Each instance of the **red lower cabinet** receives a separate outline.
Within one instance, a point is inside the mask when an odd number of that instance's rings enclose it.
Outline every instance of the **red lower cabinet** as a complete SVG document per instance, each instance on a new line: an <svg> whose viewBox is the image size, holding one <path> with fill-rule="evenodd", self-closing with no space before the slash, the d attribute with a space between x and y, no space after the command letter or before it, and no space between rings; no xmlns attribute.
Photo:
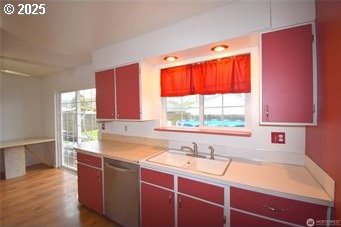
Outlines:
<svg viewBox="0 0 341 227"><path fill-rule="evenodd" d="M147 184L141 182L141 222L143 227L174 227L174 219L175 221L174 212L174 192L164 189Z"/></svg>
<svg viewBox="0 0 341 227"><path fill-rule="evenodd" d="M78 169L78 198L80 203L89 208L103 215L103 197L102 174L102 170L78 163L77 167Z"/></svg>
<svg viewBox="0 0 341 227"><path fill-rule="evenodd" d="M215 205L196 199L186 196L178 194L178 227L224 227L224 208L220 206Z"/></svg>
<svg viewBox="0 0 341 227"><path fill-rule="evenodd" d="M315 220L326 220L328 207L320 205L289 199L261 193L238 188L232 187L230 189L230 203L231 207L240 210L270 218L283 221L294 224L304 226L306 225L307 220L311 218Z"/></svg>
<svg viewBox="0 0 341 227"><path fill-rule="evenodd" d="M231 227L289 227L289 225L287 225L277 222L266 219L251 215L232 210L231 209L230 218Z"/></svg>
<svg viewBox="0 0 341 227"><path fill-rule="evenodd" d="M142 227L173 227L177 224L178 227L223 227L225 223L224 206L224 187L221 187L181 177L175 177L171 174L143 168L141 170L141 219ZM177 215L175 216L175 211Z"/></svg>

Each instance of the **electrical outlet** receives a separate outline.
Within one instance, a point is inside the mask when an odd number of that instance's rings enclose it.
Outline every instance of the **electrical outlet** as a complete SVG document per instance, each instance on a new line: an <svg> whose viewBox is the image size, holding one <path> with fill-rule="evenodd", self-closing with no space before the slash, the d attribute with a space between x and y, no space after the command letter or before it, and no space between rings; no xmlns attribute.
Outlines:
<svg viewBox="0 0 341 227"><path fill-rule="evenodd" d="M285 132L271 132L271 143L284 144L285 144Z"/></svg>
<svg viewBox="0 0 341 227"><path fill-rule="evenodd" d="M126 124L124 127L124 131L128 131L128 126Z"/></svg>
<svg viewBox="0 0 341 227"><path fill-rule="evenodd" d="M101 128L103 130L105 130L105 125L106 124L102 123Z"/></svg>

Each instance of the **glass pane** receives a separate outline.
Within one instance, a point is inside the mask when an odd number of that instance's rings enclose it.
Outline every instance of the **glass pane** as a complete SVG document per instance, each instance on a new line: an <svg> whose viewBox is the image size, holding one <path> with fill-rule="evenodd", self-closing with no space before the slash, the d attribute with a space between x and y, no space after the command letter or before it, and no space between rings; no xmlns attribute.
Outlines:
<svg viewBox="0 0 341 227"><path fill-rule="evenodd" d="M214 95L204 95L204 108L209 107L222 107L223 99L222 101L223 97L222 99L222 94L218 94Z"/></svg>
<svg viewBox="0 0 341 227"><path fill-rule="evenodd" d="M82 102L87 101L91 101L93 100L92 95L92 90L94 89L85 89L87 90L82 90L79 92L80 96L80 101Z"/></svg>
<svg viewBox="0 0 341 227"><path fill-rule="evenodd" d="M62 164L67 167L71 168L76 169L76 153L73 147L79 142L95 140L99 139L98 138L98 126L96 122L96 105L95 101L96 89L87 89L74 92L70 92L61 94L61 101L60 105L61 111L61 124L62 146Z"/></svg>
<svg viewBox="0 0 341 227"><path fill-rule="evenodd" d="M227 127L245 127L245 107L229 107L223 109L224 115L224 126Z"/></svg>
<svg viewBox="0 0 341 227"><path fill-rule="evenodd" d="M218 108L205 108L204 111L204 125L210 127L216 127L223 126L222 115L222 108L220 107Z"/></svg>
<svg viewBox="0 0 341 227"><path fill-rule="evenodd" d="M76 92L69 92L65 93L62 93L61 96L61 103L70 103L75 101L76 97Z"/></svg>
<svg viewBox="0 0 341 227"><path fill-rule="evenodd" d="M245 94L243 93L239 94L224 94L223 97L223 103L224 107L233 106L245 106Z"/></svg>
<svg viewBox="0 0 341 227"><path fill-rule="evenodd" d="M186 96L182 97L182 104L184 108L199 108L199 96L197 95L188 95L190 96Z"/></svg>
<svg viewBox="0 0 341 227"><path fill-rule="evenodd" d="M182 98L180 97L170 97L166 98L166 106L167 110L173 110L182 109Z"/></svg>
<svg viewBox="0 0 341 227"><path fill-rule="evenodd" d="M199 96L197 95L189 95L191 96L177 97L172 97L166 98L166 112L167 120L166 125L168 126L191 127L198 127L199 125Z"/></svg>

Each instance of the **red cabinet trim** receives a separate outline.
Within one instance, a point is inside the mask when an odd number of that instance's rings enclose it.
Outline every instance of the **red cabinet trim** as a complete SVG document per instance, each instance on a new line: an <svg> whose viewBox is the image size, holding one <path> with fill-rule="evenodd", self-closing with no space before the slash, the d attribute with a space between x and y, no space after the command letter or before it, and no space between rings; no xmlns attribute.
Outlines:
<svg viewBox="0 0 341 227"><path fill-rule="evenodd" d="M96 157L94 156L81 153L77 152L77 160L78 162L92 167L96 167L102 169L102 159L100 157Z"/></svg>
<svg viewBox="0 0 341 227"><path fill-rule="evenodd" d="M174 190L174 179L173 175L152 170L144 168L141 168L141 181L149 182L149 183L153 184L166 188Z"/></svg>
<svg viewBox="0 0 341 227"><path fill-rule="evenodd" d="M230 190L230 206L238 209L247 211L268 217L294 223L305 226L308 218L312 218L316 220L323 220L327 219L327 211L328 207L320 205L308 203L300 201L288 199L242 189L231 187Z"/></svg>
<svg viewBox="0 0 341 227"><path fill-rule="evenodd" d="M294 226L292 225L291 225L264 218L259 216L255 216L250 214L231 209L230 212L230 226L233 227L247 227L254 226L259 227L257 226L266 227L285 227Z"/></svg>
<svg viewBox="0 0 341 227"><path fill-rule="evenodd" d="M217 186L201 182L195 180L191 180L186 178L178 177L178 192L180 192L186 194L205 200L212 202L217 204L224 205L224 188L222 187Z"/></svg>

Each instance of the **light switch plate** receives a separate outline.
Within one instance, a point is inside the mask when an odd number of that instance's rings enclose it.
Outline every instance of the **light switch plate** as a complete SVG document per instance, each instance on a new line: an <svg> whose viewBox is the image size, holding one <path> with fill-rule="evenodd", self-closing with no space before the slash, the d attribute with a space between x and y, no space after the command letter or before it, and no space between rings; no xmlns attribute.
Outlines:
<svg viewBox="0 0 341 227"><path fill-rule="evenodd" d="M271 143L284 144L285 144L285 132L271 132Z"/></svg>

